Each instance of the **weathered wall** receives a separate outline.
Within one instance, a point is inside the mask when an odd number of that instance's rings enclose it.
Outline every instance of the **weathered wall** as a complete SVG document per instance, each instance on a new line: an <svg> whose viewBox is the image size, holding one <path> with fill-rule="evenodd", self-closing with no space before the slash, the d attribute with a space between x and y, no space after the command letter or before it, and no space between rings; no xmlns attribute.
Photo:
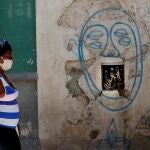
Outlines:
<svg viewBox="0 0 150 150"><path fill-rule="evenodd" d="M39 134L41 141L43 150L92 150L115 149L122 150L126 149L139 150L143 149L148 150L150 146L150 114L149 91L150 76L149 72L150 66L149 56L150 42L150 4L149 0L135 0L131 1L127 0L62 0L58 1L46 0L41 1L37 0L36 15L37 13L37 36L38 90ZM104 69L103 65L113 65L112 69L111 68ZM123 70L119 65L125 66ZM108 90L103 90L105 86Z"/></svg>

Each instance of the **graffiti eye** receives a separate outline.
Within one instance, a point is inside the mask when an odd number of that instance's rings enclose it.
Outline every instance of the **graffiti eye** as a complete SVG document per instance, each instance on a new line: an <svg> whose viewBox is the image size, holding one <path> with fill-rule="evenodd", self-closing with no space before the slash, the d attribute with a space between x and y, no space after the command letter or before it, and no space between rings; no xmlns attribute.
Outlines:
<svg viewBox="0 0 150 150"><path fill-rule="evenodd" d="M120 45L125 46L129 46L131 42L131 39L128 37L124 37L120 39L119 38L118 42Z"/></svg>
<svg viewBox="0 0 150 150"><path fill-rule="evenodd" d="M87 36L87 38L93 40L97 40L101 38L104 34L103 35L102 31L96 30L95 31L91 31Z"/></svg>
<svg viewBox="0 0 150 150"><path fill-rule="evenodd" d="M124 29L117 29L114 33L115 36L118 37L118 43L123 46L129 46L131 42L131 40L129 36L127 31Z"/></svg>
<svg viewBox="0 0 150 150"><path fill-rule="evenodd" d="M108 37L108 33L106 28L102 25L98 24L99 25L96 25L89 27L85 33L85 34L84 38L85 36L84 43L85 47L90 50L96 52L102 52L105 48L107 44Z"/></svg>
<svg viewBox="0 0 150 150"><path fill-rule="evenodd" d="M88 45L92 48L95 49L101 49L102 47L102 43L98 41L94 41L96 42L92 42Z"/></svg>
<svg viewBox="0 0 150 150"><path fill-rule="evenodd" d="M100 42L100 40L104 35L101 31L97 30L93 31L92 31L87 35L87 39L91 41L89 44L90 47L94 49L101 49L102 47L102 42Z"/></svg>
<svg viewBox="0 0 150 150"><path fill-rule="evenodd" d="M119 37L123 37L128 35L128 32L124 29L117 29L114 33L115 36Z"/></svg>
<svg viewBox="0 0 150 150"><path fill-rule="evenodd" d="M103 49L103 45L102 40L103 42L104 35L103 30L102 32L99 28L99 31L96 27L95 29L93 29L90 31L88 33L86 37L86 41L88 45L88 47L93 49L96 50Z"/></svg>

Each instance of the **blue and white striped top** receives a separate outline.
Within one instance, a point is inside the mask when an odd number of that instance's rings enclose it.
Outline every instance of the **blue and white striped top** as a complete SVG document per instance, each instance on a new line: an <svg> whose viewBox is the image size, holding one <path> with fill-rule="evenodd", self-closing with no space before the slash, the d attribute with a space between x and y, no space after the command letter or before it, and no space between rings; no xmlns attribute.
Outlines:
<svg viewBox="0 0 150 150"><path fill-rule="evenodd" d="M10 86L5 80L2 76L0 76L0 80L2 81L5 91L5 96L1 98L0 99L0 126L4 126L10 128L16 128L17 125L19 121L19 109L18 104L16 100L16 99L18 96L18 91Z"/></svg>

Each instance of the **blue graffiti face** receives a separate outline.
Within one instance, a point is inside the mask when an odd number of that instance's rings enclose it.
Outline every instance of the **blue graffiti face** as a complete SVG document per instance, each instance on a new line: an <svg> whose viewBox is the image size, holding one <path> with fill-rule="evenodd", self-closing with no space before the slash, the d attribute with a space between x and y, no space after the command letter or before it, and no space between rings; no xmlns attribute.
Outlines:
<svg viewBox="0 0 150 150"><path fill-rule="evenodd" d="M110 111L121 111L129 107L134 100L139 90L141 84L142 78L142 71L143 67L142 58L141 44L139 32L137 25L132 17L123 10L111 8L107 8L99 11L95 13L91 16L89 18L83 27L80 36L79 41L78 54L80 63L82 68L84 72L85 79L90 90L93 95L94 99L96 98L99 103L105 108ZM126 84L125 88L128 92L128 96L124 96L110 97L109 95L103 94L102 89L98 85L92 72L89 71L85 66L84 61L86 58L86 53L90 51L101 59L102 57L107 58L111 57L116 58L125 58L127 62L124 66L129 66L130 70L132 69L134 73L132 79L128 79L128 74L126 74L125 84ZM101 97L96 97L97 93L101 93ZM132 61L128 61L128 59L132 59ZM124 69L127 70L127 68Z"/></svg>

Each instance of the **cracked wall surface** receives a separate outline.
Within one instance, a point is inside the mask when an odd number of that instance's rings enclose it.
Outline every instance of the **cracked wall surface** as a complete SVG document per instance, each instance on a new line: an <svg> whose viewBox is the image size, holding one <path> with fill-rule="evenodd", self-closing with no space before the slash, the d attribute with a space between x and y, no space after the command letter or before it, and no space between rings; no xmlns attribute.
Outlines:
<svg viewBox="0 0 150 150"><path fill-rule="evenodd" d="M150 146L150 125L149 121L150 115L149 91L150 75L149 71L150 67L149 55L150 49L150 2L147 0L135 0L131 1L127 0L65 0L53 2L52 0L45 0L41 2L37 0L37 32L38 66L38 86L39 90L38 94L39 122L39 132L42 145L42 149L71 150L102 150L106 149L131 150L148 150ZM106 68L105 73L103 65L109 66L114 65L110 69ZM104 84L107 90L103 90L103 84L102 79L106 79ZM124 66L124 73L118 69L122 68L118 65ZM124 83L124 87L120 89L121 79ZM113 89L114 85L117 90Z"/></svg>

